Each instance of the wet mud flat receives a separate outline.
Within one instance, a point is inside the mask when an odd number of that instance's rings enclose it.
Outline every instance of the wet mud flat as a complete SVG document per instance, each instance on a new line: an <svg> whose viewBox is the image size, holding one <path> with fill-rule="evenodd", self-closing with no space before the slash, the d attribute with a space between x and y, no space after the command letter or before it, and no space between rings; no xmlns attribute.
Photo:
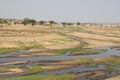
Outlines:
<svg viewBox="0 0 120 80"><path fill-rule="evenodd" d="M104 49L108 50L106 52L102 52L97 54L81 55L70 55L71 53L69 50L65 55L55 56L40 56L22 57L15 57L17 56L8 57L14 54L23 54L27 51L18 52L9 54L10 55L4 54L5 55L0 55L1 56L0 61L0 79L5 78L18 77L22 76L35 75L43 76L44 75L54 75L69 74L74 76L73 79L76 80L103 80L109 77L112 77L116 75L120 74L120 70L119 72L120 66L120 47L117 46L113 47L108 47L94 48L97 49Z"/></svg>

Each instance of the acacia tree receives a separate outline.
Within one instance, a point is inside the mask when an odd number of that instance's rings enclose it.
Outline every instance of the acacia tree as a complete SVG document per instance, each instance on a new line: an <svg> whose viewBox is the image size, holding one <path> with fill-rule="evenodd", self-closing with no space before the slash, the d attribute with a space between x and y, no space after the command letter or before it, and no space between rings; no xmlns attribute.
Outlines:
<svg viewBox="0 0 120 80"><path fill-rule="evenodd" d="M70 26L69 27L74 24L72 23L68 23L66 24Z"/></svg>
<svg viewBox="0 0 120 80"><path fill-rule="evenodd" d="M77 26L81 25L79 24L81 23L77 22Z"/></svg>
<svg viewBox="0 0 120 80"><path fill-rule="evenodd" d="M33 25L32 26L36 24L36 20L27 18L26 17L23 21L23 23L25 26L29 24Z"/></svg>
<svg viewBox="0 0 120 80"><path fill-rule="evenodd" d="M44 21L39 21L40 25L43 25L47 22Z"/></svg>
<svg viewBox="0 0 120 80"><path fill-rule="evenodd" d="M28 23L29 25L29 18L24 18L23 22L22 22L25 27Z"/></svg>
<svg viewBox="0 0 120 80"><path fill-rule="evenodd" d="M65 26L66 28L67 23L63 22L61 23L65 29Z"/></svg>
<svg viewBox="0 0 120 80"><path fill-rule="evenodd" d="M54 21L49 21L51 29L53 26L53 24L57 23Z"/></svg>
<svg viewBox="0 0 120 80"><path fill-rule="evenodd" d="M32 19L31 18L30 22L32 26L36 24L36 20Z"/></svg>

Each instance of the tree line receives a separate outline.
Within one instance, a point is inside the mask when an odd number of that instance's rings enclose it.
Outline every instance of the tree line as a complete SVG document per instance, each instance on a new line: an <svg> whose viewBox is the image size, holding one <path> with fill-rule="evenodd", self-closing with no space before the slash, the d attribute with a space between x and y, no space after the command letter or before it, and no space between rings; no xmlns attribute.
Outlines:
<svg viewBox="0 0 120 80"><path fill-rule="evenodd" d="M54 24L59 24L63 25L63 27L69 26L69 27L73 25L82 26L91 25L89 26L96 25L103 27L104 25L103 24L91 23L82 23L78 22L74 23L70 22L65 22L57 23L57 22L52 20L48 21L40 20L42 21L36 21L38 20L27 18L22 19L24 20L12 19L8 19L0 18L0 24L5 24L9 25L13 24L17 25L15 24L23 24L24 26L31 25L31 26L38 25L46 26L46 25L51 27L52 28ZM120 26L119 24L118 26Z"/></svg>
<svg viewBox="0 0 120 80"><path fill-rule="evenodd" d="M19 24L23 24L24 26L31 25L31 26L38 25L42 25L49 24L50 27L53 27L54 24L59 24L57 22L52 20L50 21L43 21L45 20L38 21L34 19L26 18L22 19L24 20L11 19L6 19L0 18L0 24L9 24L7 25L16 24L14 25ZM64 26L62 27L71 26L74 24L77 24L79 27L80 23L79 22L75 23L67 22L61 22L60 24L61 24Z"/></svg>

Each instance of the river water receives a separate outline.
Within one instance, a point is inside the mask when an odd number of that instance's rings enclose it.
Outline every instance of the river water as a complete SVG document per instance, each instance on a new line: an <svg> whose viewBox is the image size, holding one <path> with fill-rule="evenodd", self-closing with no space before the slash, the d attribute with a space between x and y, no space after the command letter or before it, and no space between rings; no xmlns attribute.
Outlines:
<svg viewBox="0 0 120 80"><path fill-rule="evenodd" d="M10 62L14 61L12 62L19 61L29 61L31 62L44 60L47 61L67 60L71 59L84 58L101 58L106 57L111 55L120 56L120 46L118 47L119 46L114 47L110 46L111 47L107 47L93 48L96 49L106 49L107 51L102 53L90 55L81 55L73 56L69 56L70 52L69 50L65 55L57 56L44 56L32 57L22 58L10 57L8 56L19 54L28 54L28 52L24 50L17 52L15 52L7 54L0 55L0 60L1 64L3 62ZM48 70L35 74L36 75L42 75L57 74L72 73L76 73L89 71L93 71L104 70L106 69L105 65L99 65L94 68L90 68L79 66L71 68L58 70L52 71L46 71ZM20 74L7 75L1 76L0 77L5 78L3 77L7 78L12 77L23 76L27 74L25 73L22 73ZM103 76L96 77L94 80L97 80L97 78L107 77L111 77L117 74L114 72L111 73ZM81 78L77 78L74 80L90 80L85 77L83 77ZM27 64L28 65L31 63Z"/></svg>
<svg viewBox="0 0 120 80"><path fill-rule="evenodd" d="M120 56L120 51L117 46L116 48L111 46L112 47L107 47L93 48L96 49L106 49L107 51L102 53L90 55L83 55L71 56L67 55L69 54L69 50L68 53L64 54L66 55L56 56L45 56L31 57L22 58L12 57L7 57L8 55L11 56L9 55L19 54L23 54L28 53L26 51L22 51L9 54L5 55L7 54L3 55L0 55L0 62L5 62L20 61L27 61L25 60L30 61L34 61L47 60L45 61L49 60L48 61L63 60L75 59L80 58L103 58L111 55Z"/></svg>

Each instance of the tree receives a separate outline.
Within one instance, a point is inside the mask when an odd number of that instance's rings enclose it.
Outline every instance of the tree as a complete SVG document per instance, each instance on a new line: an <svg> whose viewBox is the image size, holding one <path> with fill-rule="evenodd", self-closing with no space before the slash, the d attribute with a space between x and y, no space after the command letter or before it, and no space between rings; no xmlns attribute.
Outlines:
<svg viewBox="0 0 120 80"><path fill-rule="evenodd" d="M66 24L70 26L69 27L74 24L72 23L68 23Z"/></svg>
<svg viewBox="0 0 120 80"><path fill-rule="evenodd" d="M8 24L8 21L4 19L1 18L0 21L1 24Z"/></svg>
<svg viewBox="0 0 120 80"><path fill-rule="evenodd" d="M53 26L53 24L57 23L54 21L49 21L51 29Z"/></svg>
<svg viewBox="0 0 120 80"><path fill-rule="evenodd" d="M23 23L25 26L29 24L33 25L32 26L36 24L36 20L27 18L26 17L23 21Z"/></svg>
<svg viewBox="0 0 120 80"><path fill-rule="evenodd" d="M24 18L23 23L22 21L23 25L27 26L25 25L29 24L29 18Z"/></svg>
<svg viewBox="0 0 120 80"><path fill-rule="evenodd" d="M81 25L79 24L81 23L77 22L77 26Z"/></svg>
<svg viewBox="0 0 120 80"><path fill-rule="evenodd" d="M43 25L47 22L43 21L38 22L41 24L39 25Z"/></svg>
<svg viewBox="0 0 120 80"><path fill-rule="evenodd" d="M31 18L30 23L32 26L36 24L36 20L32 19Z"/></svg>
<svg viewBox="0 0 120 80"><path fill-rule="evenodd" d="M65 29L65 26L68 24L64 22L60 23L64 26Z"/></svg>

